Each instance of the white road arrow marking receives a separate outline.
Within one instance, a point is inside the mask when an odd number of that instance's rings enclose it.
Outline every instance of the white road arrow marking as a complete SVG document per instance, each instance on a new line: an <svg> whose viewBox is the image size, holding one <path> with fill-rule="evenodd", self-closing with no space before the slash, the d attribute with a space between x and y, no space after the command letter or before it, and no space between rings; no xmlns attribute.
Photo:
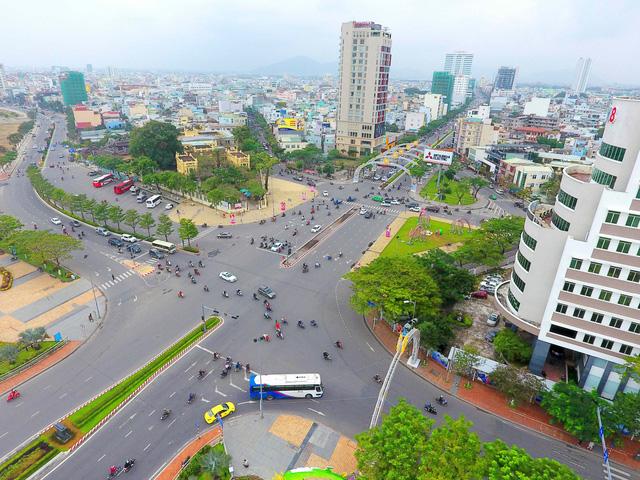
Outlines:
<svg viewBox="0 0 640 480"><path fill-rule="evenodd" d="M223 397L227 397L227 395L223 393L218 390L217 386L216 385L215 393L217 393L223 396Z"/></svg>
<svg viewBox="0 0 640 480"><path fill-rule="evenodd" d="M213 355L214 352L213 352L206 348L201 346L202 345L197 344L196 347L201 349Z"/></svg>
<svg viewBox="0 0 640 480"><path fill-rule="evenodd" d="M210 403L210 400L208 400L203 397L201 397L201 401L208 403Z"/></svg>
<svg viewBox="0 0 640 480"><path fill-rule="evenodd" d="M241 388L242 387L237 386L231 382L230 381L230 386L231 386L241 391L246 393L247 392L246 390Z"/></svg>
<svg viewBox="0 0 640 480"><path fill-rule="evenodd" d="M136 296L135 294L134 299L133 301L136 302L137 300L137 294Z"/></svg>
<svg viewBox="0 0 640 480"><path fill-rule="evenodd" d="M253 401L249 401L238 403L238 405L251 404L257 403L258 402L251 400Z"/></svg>
<svg viewBox="0 0 640 480"><path fill-rule="evenodd" d="M319 411L309 408L307 409L310 410L320 415L325 416L325 414Z"/></svg>

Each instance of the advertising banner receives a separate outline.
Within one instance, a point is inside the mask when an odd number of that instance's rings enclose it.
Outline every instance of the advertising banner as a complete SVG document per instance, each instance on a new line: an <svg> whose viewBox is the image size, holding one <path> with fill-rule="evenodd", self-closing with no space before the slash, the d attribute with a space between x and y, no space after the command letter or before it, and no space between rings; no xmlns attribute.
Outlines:
<svg viewBox="0 0 640 480"><path fill-rule="evenodd" d="M441 150L429 149L425 149L424 156L424 162L431 163L447 165L451 165L453 157L453 152Z"/></svg>

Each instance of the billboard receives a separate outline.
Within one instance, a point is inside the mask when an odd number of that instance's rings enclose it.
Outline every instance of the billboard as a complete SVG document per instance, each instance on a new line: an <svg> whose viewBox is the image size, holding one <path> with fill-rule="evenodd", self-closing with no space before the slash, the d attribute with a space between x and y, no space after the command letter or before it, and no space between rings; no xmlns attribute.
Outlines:
<svg viewBox="0 0 640 480"><path fill-rule="evenodd" d="M298 119L292 118L286 118L284 119L279 119L276 121L279 130L289 130L300 131L304 130L304 126L303 121Z"/></svg>
<svg viewBox="0 0 640 480"><path fill-rule="evenodd" d="M451 165L453 157L453 152L449 151L429 149L425 149L424 156L424 161L428 163L432 163L446 165Z"/></svg>

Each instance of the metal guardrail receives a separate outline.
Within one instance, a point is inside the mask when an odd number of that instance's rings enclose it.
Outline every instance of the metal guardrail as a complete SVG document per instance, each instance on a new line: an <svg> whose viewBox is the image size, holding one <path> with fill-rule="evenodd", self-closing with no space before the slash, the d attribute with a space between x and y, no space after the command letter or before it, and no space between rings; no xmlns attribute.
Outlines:
<svg viewBox="0 0 640 480"><path fill-rule="evenodd" d="M39 355L33 358L24 364L10 371L5 374L0 376L0 383L1 383L19 374L38 363L40 361L53 353L61 348L68 343L69 339L66 336L65 338L52 347L43 352Z"/></svg>

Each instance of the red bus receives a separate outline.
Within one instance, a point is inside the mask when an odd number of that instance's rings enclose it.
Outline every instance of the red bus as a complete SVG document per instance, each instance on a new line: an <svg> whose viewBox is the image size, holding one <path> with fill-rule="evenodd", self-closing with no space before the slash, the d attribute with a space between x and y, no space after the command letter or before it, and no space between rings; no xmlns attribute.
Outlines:
<svg viewBox="0 0 640 480"><path fill-rule="evenodd" d="M134 185L134 181L131 179L127 179L125 180L119 184L114 186L114 192L117 194L121 194L129 190Z"/></svg>
<svg viewBox="0 0 640 480"><path fill-rule="evenodd" d="M112 174L107 174L93 180L93 186L96 187L100 187L112 182L114 179L114 175Z"/></svg>

